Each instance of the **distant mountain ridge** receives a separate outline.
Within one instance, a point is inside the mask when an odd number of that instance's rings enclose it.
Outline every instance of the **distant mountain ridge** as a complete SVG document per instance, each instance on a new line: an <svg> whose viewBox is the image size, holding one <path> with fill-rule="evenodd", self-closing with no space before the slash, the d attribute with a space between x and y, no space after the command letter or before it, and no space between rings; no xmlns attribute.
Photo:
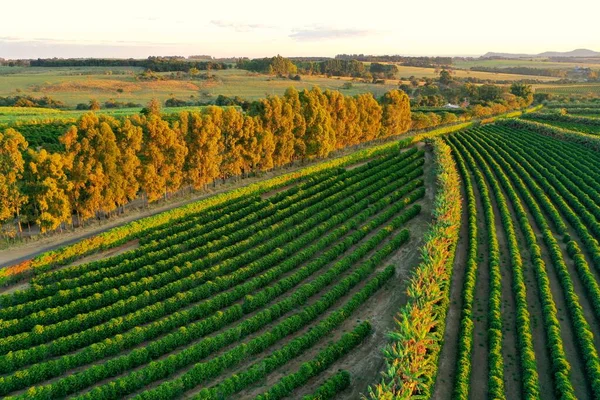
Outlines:
<svg viewBox="0 0 600 400"><path fill-rule="evenodd" d="M566 52L549 51L537 54L527 54L505 53L489 52L480 57L483 58L490 58L494 57L507 58L533 58L542 57L540 58L549 57L600 57L600 52L593 51L588 49L578 49Z"/></svg>

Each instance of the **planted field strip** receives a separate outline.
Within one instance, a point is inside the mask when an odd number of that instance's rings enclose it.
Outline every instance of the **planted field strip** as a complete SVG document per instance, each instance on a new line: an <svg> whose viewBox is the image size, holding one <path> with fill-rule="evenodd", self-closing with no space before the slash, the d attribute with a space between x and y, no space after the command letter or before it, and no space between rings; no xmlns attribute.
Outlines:
<svg viewBox="0 0 600 400"><path fill-rule="evenodd" d="M30 288L0 297L0 395L6 398L50 398L115 399L131 396L141 399L165 399L189 396L200 399L242 398L262 384L259 399L288 397L311 380L322 382L315 395L324 396L351 383L347 374L337 374L330 370L371 335L373 328L369 321L355 322L361 318L361 307L385 285L394 285L396 267L385 263L411 238L407 226L419 213L427 189L423 180L425 152L415 148L399 153L386 154L354 169L332 168L313 175L294 186L265 199L252 194L162 225L144 235L139 248L108 258L35 275ZM292 369L265 387L269 375L284 367Z"/></svg>
<svg viewBox="0 0 600 400"><path fill-rule="evenodd" d="M531 113L523 115L522 118L554 126L560 128L583 133L595 135L600 135L600 119L577 115L567 115L543 113Z"/></svg>
<svg viewBox="0 0 600 400"><path fill-rule="evenodd" d="M475 367L473 356L474 329L478 322L473 313L473 293L481 283L478 272L490 266L495 257L493 235L488 232L495 229L508 238L500 252L508 255L510 262L500 265L502 275L512 274L511 288L515 301L513 307L504 307L499 315L490 315L487 329L489 370L486 398L567 398L571 399L600 398L600 362L597 350L600 346L600 222L600 188L598 170L600 155L580 145L561 141L526 130L505 126L488 125L456 133L446 138L452 150L464 183L469 221L468 254L462 292L461 328L455 340L459 343L453 394L439 397L469 399L481 383L481 373ZM515 337L517 359L508 358L510 341L503 340L500 354L492 344L498 335L497 328L506 337ZM482 242L472 215L486 215L487 244ZM488 264L479 260L473 246L489 250ZM498 210L499 217L494 228L487 216L492 205ZM507 364L515 364L520 372L513 377L506 376ZM504 322L510 313L514 314L516 322L514 329ZM497 380L502 364L505 372L503 388ZM493 309L492 297L497 296L490 281L490 313ZM532 334L542 325L544 334ZM509 386L518 388L518 393L512 393ZM502 361L494 361L499 355Z"/></svg>

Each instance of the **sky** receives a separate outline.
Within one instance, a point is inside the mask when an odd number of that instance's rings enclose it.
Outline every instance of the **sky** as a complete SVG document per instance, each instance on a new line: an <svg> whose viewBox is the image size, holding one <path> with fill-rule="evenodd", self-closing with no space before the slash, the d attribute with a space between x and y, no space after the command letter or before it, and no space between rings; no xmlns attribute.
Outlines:
<svg viewBox="0 0 600 400"><path fill-rule="evenodd" d="M151 55L210 55L216 57L312 56L334 56L340 53L479 56L487 52L538 53L545 51L569 51L580 47L600 51L600 29L597 18L600 13L600 2L592 0L572 0L565 2L530 0L461 0L451 1L431 0L410 2L401 0L356 1L322 0L282 1L260 0L144 0L104 0L89 2L78 0L32 0L26 1L4 0L0 17L0 58L87 57L123 57L144 58Z"/></svg>

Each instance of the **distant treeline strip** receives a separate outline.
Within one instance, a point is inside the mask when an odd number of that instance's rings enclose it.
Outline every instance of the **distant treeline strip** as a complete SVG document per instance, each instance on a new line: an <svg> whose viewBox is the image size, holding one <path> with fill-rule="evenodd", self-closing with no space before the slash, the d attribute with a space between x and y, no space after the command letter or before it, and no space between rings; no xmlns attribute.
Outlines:
<svg viewBox="0 0 600 400"><path fill-rule="evenodd" d="M150 57L147 59L109 59L95 58L81 59L59 58L31 60L28 64L32 67L140 67L159 72L172 71L187 71L192 68L203 70L218 70L227 69L228 64L222 62L189 60L177 57Z"/></svg>
<svg viewBox="0 0 600 400"><path fill-rule="evenodd" d="M410 57L398 55L377 55L351 54L337 54L334 59L343 60L355 60L363 62L396 62L406 66L427 67L447 66L452 65L453 61L452 57Z"/></svg>

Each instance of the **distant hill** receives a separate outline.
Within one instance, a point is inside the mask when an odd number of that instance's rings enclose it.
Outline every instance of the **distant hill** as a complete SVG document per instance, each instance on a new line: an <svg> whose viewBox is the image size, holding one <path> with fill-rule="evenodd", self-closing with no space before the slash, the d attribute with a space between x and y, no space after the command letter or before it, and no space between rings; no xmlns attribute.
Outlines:
<svg viewBox="0 0 600 400"><path fill-rule="evenodd" d="M504 53L489 52L480 57L483 58L539 58L562 57L600 57L600 52L593 51L588 49L577 49L572 51L566 52L560 52L550 51L537 54L526 54Z"/></svg>

